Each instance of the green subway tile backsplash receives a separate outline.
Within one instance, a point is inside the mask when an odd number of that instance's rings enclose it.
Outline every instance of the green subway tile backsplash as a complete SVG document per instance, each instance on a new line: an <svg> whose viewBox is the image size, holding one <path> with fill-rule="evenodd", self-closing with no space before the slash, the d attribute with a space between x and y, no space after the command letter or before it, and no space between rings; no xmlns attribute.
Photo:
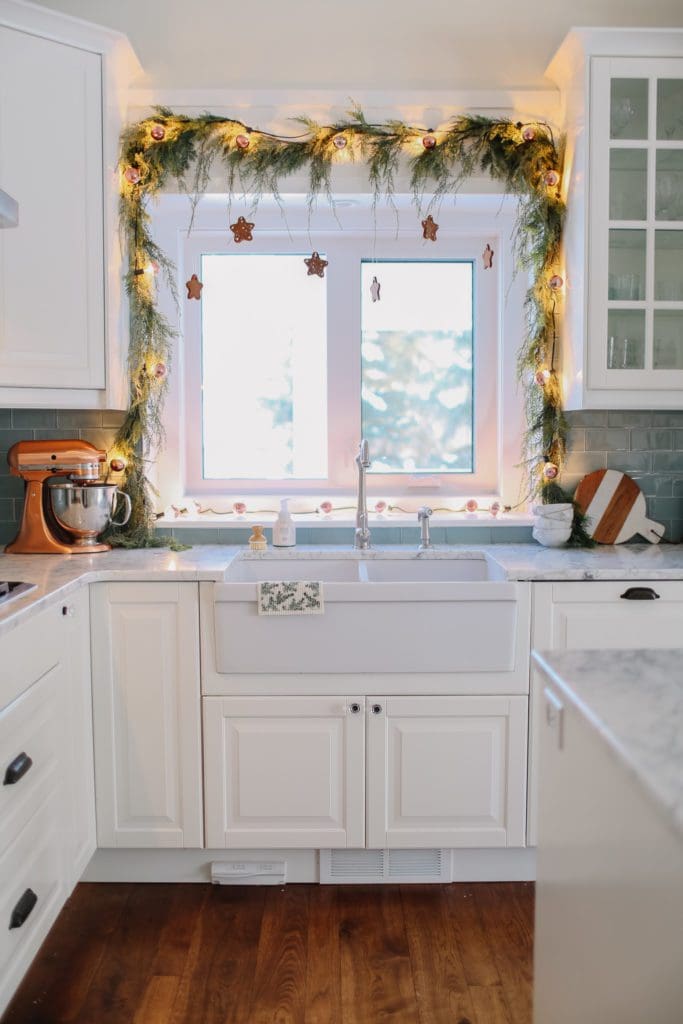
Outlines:
<svg viewBox="0 0 683 1024"><path fill-rule="evenodd" d="M572 491L585 473L598 468L620 469L634 476L647 498L648 515L665 524L667 540L683 541L683 411L586 410L566 413L570 427L569 448L563 482ZM23 501L23 482L9 476L6 458L7 449L19 439L53 439L77 437L103 448L109 447L124 414L116 411L80 410L4 410L0 411L0 546L13 537L20 518ZM530 528L436 528L432 531L435 542L463 543L516 542L531 541ZM172 532L189 543L245 543L251 528L182 528ZM299 544L316 543L351 544L354 530L347 528L319 530L302 527L297 534ZM382 528L379 541L384 543L418 543L418 528Z"/></svg>

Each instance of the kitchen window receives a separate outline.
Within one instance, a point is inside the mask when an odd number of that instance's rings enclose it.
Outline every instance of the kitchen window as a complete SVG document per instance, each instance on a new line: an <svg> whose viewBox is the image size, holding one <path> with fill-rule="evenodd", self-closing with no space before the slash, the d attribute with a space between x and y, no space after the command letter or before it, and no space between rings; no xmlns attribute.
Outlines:
<svg viewBox="0 0 683 1024"><path fill-rule="evenodd" d="M509 231L512 219L498 197L477 197L485 213L444 207L435 218L440 225L438 243L423 239L414 207L401 209L398 231L392 214L373 227L371 210L357 197L336 209L344 229L328 214L323 229L310 226L304 204L287 211L287 225L275 206L262 202L252 220L257 222L252 243L235 244L225 228L225 206L212 196L190 235L174 223L180 282L196 272L204 284L201 302L184 301L167 420L168 448L176 441L181 460L162 454L160 484L163 496L238 497L277 494L329 496L352 494L356 487L354 458L362 435L368 438L373 466L368 478L369 492L395 499L434 492L445 496L500 495L512 461L518 462L522 405L515 393L514 363L522 329L523 286L511 274ZM305 261L315 249L327 263L323 277L308 274ZM484 269L482 253L488 243L498 254L491 269ZM168 215L158 220L157 237L174 219ZM177 206L181 197L166 197Z"/></svg>

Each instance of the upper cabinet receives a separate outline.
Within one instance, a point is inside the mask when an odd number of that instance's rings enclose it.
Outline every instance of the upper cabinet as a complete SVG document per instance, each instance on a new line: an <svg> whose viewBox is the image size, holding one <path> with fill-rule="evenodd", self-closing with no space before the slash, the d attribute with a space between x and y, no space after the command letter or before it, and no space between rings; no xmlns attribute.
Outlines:
<svg viewBox="0 0 683 1024"><path fill-rule="evenodd" d="M125 113L123 88L137 65L127 41L117 34L16 0L0 0L0 187L18 203L18 226L0 230L0 406L125 408L127 396L124 367L126 342L121 293L121 262L116 219L118 138Z"/></svg>
<svg viewBox="0 0 683 1024"><path fill-rule="evenodd" d="M566 187L568 208L565 241L567 287L564 334L564 377L567 408L662 408L680 405L683 394L683 30L604 30L572 30L547 71L561 89L567 142Z"/></svg>

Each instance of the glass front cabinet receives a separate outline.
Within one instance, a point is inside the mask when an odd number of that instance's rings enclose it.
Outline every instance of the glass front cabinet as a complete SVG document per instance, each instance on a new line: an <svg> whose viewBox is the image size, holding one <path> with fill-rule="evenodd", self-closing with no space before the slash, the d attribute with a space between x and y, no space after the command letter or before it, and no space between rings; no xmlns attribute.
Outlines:
<svg viewBox="0 0 683 1024"><path fill-rule="evenodd" d="M566 236L567 317L566 326L568 349L564 372L568 408L649 408L679 406L683 397L683 35L682 31L613 31L608 41L601 30L574 30L574 49L548 71L574 63L573 77L559 73L554 77L566 95L568 158L566 166L568 214ZM651 49L649 55L615 55L619 44L629 53ZM583 48L582 60L577 61L577 49Z"/></svg>

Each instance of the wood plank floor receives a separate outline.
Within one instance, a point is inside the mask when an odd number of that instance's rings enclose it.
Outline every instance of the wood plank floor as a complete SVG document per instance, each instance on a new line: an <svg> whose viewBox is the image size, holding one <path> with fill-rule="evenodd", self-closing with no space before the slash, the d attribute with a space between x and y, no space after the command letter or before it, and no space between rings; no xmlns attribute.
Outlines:
<svg viewBox="0 0 683 1024"><path fill-rule="evenodd" d="M3 1019L2 1024L370 1024L389 1021L399 1024L531 1024L531 998L534 888L532 883L360 886L215 887L208 885L80 884L66 905Z"/></svg>

